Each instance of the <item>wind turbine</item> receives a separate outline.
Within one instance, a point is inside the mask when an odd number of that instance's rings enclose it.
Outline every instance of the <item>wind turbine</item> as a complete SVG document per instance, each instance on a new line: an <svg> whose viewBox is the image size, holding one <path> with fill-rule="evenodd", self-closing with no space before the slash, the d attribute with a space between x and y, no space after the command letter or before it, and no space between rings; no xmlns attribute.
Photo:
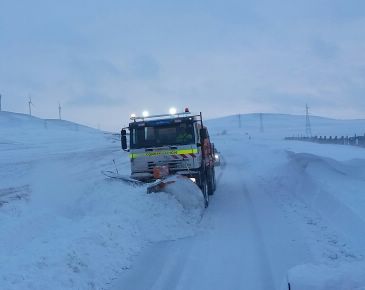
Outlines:
<svg viewBox="0 0 365 290"><path fill-rule="evenodd" d="M31 107L35 105L32 103L31 97L29 97L28 105L29 107L29 115L32 116L32 114Z"/></svg>
<svg viewBox="0 0 365 290"><path fill-rule="evenodd" d="M61 111L62 109L60 103L59 104L58 108L59 114L59 120L63 119L61 117Z"/></svg>

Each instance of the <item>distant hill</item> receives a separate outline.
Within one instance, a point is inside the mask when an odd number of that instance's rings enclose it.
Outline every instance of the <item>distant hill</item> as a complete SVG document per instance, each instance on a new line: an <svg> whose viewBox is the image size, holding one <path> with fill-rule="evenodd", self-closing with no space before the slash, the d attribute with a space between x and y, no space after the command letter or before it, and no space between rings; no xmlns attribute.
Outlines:
<svg viewBox="0 0 365 290"><path fill-rule="evenodd" d="M15 129L15 128L20 129L61 129L74 131L75 130L98 131L98 130L92 128L87 126L64 120L54 119L42 119L34 116L30 116L26 114L10 112L6 111L0 111L0 130Z"/></svg>
<svg viewBox="0 0 365 290"><path fill-rule="evenodd" d="M264 133L260 132L260 113L254 113L252 114L241 114L241 128L239 128L239 120L238 115L232 115L219 118L206 120L205 122L209 127L210 133L214 135L223 133L230 134L246 134L253 137L276 138L283 138L289 136L305 135L305 128L306 120L305 115L275 114L269 113L262 114ZM37 135L41 136L45 134L59 134L69 132L100 133L99 130L83 125L68 121L55 119L44 119L19 113L0 111L0 139L4 138L8 135L20 134L24 137L29 136L33 137ZM310 116L312 135L342 136L365 135L365 119L344 120L327 118L318 116ZM7 133L11 131L11 134Z"/></svg>
<svg viewBox="0 0 365 290"><path fill-rule="evenodd" d="M0 150L11 150L32 146L50 148L62 147L62 144L67 144L67 146L71 147L82 144L84 139L89 140L93 137L96 143L103 138L103 132L86 126L64 120L50 119L44 119L24 114L2 111L0 113Z"/></svg>
<svg viewBox="0 0 365 290"><path fill-rule="evenodd" d="M239 128L239 119L238 115L233 115L220 118L207 120L206 122L210 128L210 131L214 134L221 134L224 130L228 133L237 133L239 132L246 133L251 136L275 137L282 138L288 136L305 135L306 123L306 119L305 115L273 114L262 114L264 132L260 133L260 114L257 113L253 114L241 114L241 128ZM312 135L336 135L353 136L354 134L361 135L365 135L365 119L344 120L327 118L318 116L310 116Z"/></svg>

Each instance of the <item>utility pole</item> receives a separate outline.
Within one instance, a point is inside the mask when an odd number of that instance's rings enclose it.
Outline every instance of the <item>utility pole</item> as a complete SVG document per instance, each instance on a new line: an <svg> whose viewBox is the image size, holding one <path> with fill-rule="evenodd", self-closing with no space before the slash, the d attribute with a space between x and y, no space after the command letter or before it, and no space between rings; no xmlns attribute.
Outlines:
<svg viewBox="0 0 365 290"><path fill-rule="evenodd" d="M263 115L264 114L260 113L260 132L263 133L264 132L263 119Z"/></svg>
<svg viewBox="0 0 365 290"><path fill-rule="evenodd" d="M2 104L1 103L2 95L0 93L0 113L2 110Z"/></svg>
<svg viewBox="0 0 365 290"><path fill-rule="evenodd" d="M58 108L59 114L59 120L62 120L61 115L61 111L62 109L60 103L59 104Z"/></svg>
<svg viewBox="0 0 365 290"><path fill-rule="evenodd" d="M240 129L242 127L241 120L241 114L238 114L238 123Z"/></svg>
<svg viewBox="0 0 365 290"><path fill-rule="evenodd" d="M311 125L309 115L309 108L307 104L306 105L306 133L307 137L311 137L312 136Z"/></svg>

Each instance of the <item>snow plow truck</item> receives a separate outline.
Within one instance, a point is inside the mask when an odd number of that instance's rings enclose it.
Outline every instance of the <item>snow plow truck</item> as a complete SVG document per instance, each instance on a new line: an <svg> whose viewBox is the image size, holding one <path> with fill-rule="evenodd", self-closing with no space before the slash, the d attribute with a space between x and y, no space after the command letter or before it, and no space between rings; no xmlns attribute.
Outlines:
<svg viewBox="0 0 365 290"><path fill-rule="evenodd" d="M201 190L205 201L205 206L208 206L209 200L209 196L213 194L216 188L214 150L214 145L210 140L208 129L204 126L203 121L202 114L193 114L187 109L180 114L175 111L162 115L148 116L146 112L142 117L132 116L128 127L121 130L121 141L122 149L129 152L131 167L131 179L149 183L148 192L158 191L165 185L165 181L168 176L175 175L180 175L185 177L196 183Z"/></svg>

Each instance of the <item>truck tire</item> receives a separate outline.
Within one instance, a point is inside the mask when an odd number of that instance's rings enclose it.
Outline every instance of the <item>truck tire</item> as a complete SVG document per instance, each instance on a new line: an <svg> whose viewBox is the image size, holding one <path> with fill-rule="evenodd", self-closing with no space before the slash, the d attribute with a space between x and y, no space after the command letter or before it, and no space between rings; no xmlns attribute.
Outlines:
<svg viewBox="0 0 365 290"><path fill-rule="evenodd" d="M208 193L209 195L213 195L215 190L215 182L214 169L210 169L207 175L208 179L207 177L208 189Z"/></svg>
<svg viewBox="0 0 365 290"><path fill-rule="evenodd" d="M208 181L207 174L203 171L201 171L198 177L197 184L201 190L203 195L205 208L207 208L209 204L209 196L208 185Z"/></svg>
<svg viewBox="0 0 365 290"><path fill-rule="evenodd" d="M209 204L209 198L208 185L208 181L205 175L205 179L203 176L202 181L202 191L204 199L204 203L206 209L207 208Z"/></svg>
<svg viewBox="0 0 365 290"><path fill-rule="evenodd" d="M216 190L216 178L215 174L215 170L214 166L212 170L213 172L213 176L212 174L213 178L213 192L217 191Z"/></svg>

